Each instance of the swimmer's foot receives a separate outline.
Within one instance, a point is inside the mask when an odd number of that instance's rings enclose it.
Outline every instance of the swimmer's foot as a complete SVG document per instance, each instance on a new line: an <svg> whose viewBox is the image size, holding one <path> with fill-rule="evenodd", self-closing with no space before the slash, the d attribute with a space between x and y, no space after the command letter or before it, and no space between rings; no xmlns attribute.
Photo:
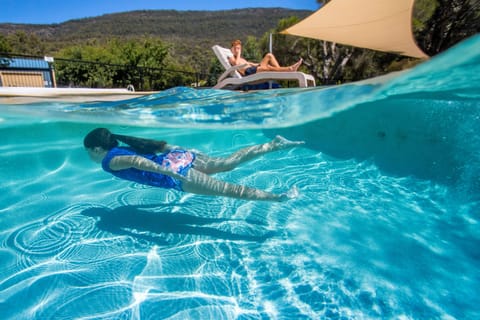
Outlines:
<svg viewBox="0 0 480 320"><path fill-rule="evenodd" d="M275 150L277 150L295 147L296 146L305 144L305 141L292 141L285 138L282 136L278 135L272 140L272 144Z"/></svg>
<svg viewBox="0 0 480 320"><path fill-rule="evenodd" d="M280 197L279 201L284 202L293 199L297 198L299 196L299 192L297 187L295 186L293 186L290 190L285 193L281 194Z"/></svg>

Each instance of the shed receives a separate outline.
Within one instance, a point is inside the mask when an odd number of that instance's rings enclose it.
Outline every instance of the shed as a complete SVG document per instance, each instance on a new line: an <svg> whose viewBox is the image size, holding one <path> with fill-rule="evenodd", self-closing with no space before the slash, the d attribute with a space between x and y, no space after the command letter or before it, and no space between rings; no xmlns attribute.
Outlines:
<svg viewBox="0 0 480 320"><path fill-rule="evenodd" d="M20 57L0 57L0 86L7 87L56 87L53 65L53 58L49 57L40 58Z"/></svg>

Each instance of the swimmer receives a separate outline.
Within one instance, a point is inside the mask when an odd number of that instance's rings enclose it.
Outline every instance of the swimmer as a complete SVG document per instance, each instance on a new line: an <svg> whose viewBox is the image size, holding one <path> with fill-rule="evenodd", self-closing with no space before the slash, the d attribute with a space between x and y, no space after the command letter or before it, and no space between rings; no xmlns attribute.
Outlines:
<svg viewBox="0 0 480 320"><path fill-rule="evenodd" d="M211 157L196 151L192 151L176 146L170 146L167 142L114 134L105 128L96 128L84 137L84 146L92 160L101 164L103 169L116 177L146 185L170 189L207 196L221 196L247 200L278 201L284 201L296 197L298 193L295 187L285 193L276 194L215 179L210 174L229 171L241 164L267 153L295 147L305 143L301 141L291 141L279 136L266 143L243 148L226 157ZM120 141L127 146L120 146Z"/></svg>

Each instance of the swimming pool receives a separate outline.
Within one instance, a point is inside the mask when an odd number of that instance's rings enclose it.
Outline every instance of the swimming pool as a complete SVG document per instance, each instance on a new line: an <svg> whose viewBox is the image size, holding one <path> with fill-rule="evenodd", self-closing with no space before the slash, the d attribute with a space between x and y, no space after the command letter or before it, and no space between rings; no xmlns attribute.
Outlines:
<svg viewBox="0 0 480 320"><path fill-rule="evenodd" d="M288 89L246 93L178 88L128 101L104 103L48 103L0 106L0 187L0 313L4 319L244 319L479 318L480 206L480 37L474 37L426 63L393 78L328 88ZM89 159L81 144L85 134L96 126L105 126L117 133L156 138L216 155L225 155L237 148L270 140L275 134L306 141L305 147L269 154L218 177L227 180L277 192L296 185L301 196L285 203L252 202L183 194L175 191L150 188L112 178Z"/></svg>

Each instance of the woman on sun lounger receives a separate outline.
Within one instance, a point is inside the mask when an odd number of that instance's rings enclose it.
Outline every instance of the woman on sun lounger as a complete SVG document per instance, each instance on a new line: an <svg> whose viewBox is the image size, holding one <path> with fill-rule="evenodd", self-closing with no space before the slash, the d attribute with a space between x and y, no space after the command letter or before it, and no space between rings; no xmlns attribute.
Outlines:
<svg viewBox="0 0 480 320"><path fill-rule="evenodd" d="M267 153L294 147L305 143L300 141L290 141L280 136L267 143L244 148L225 158L215 157L210 157L204 154L169 145L164 141L146 139L114 134L104 128L96 128L84 137L84 145L93 161L101 163L104 170L120 178L155 187L169 188L202 195L221 196L250 200L284 201L296 196L297 192L295 188L286 193L276 194L244 186L234 184L214 179L209 174L232 170L240 164ZM119 146L120 141L129 146Z"/></svg>
<svg viewBox="0 0 480 320"><path fill-rule="evenodd" d="M241 54L242 50L242 44L240 40L234 40L232 43L231 50L233 55L229 57L229 61L232 66L242 65L246 65L245 67L238 70L241 75L246 76L260 72L270 71L285 72L289 72L297 71L301 64L302 64L303 60L301 59L294 64L290 66L285 67L280 65L275 57L272 53L267 53L263 58L260 63L256 63L250 62L244 59Z"/></svg>

